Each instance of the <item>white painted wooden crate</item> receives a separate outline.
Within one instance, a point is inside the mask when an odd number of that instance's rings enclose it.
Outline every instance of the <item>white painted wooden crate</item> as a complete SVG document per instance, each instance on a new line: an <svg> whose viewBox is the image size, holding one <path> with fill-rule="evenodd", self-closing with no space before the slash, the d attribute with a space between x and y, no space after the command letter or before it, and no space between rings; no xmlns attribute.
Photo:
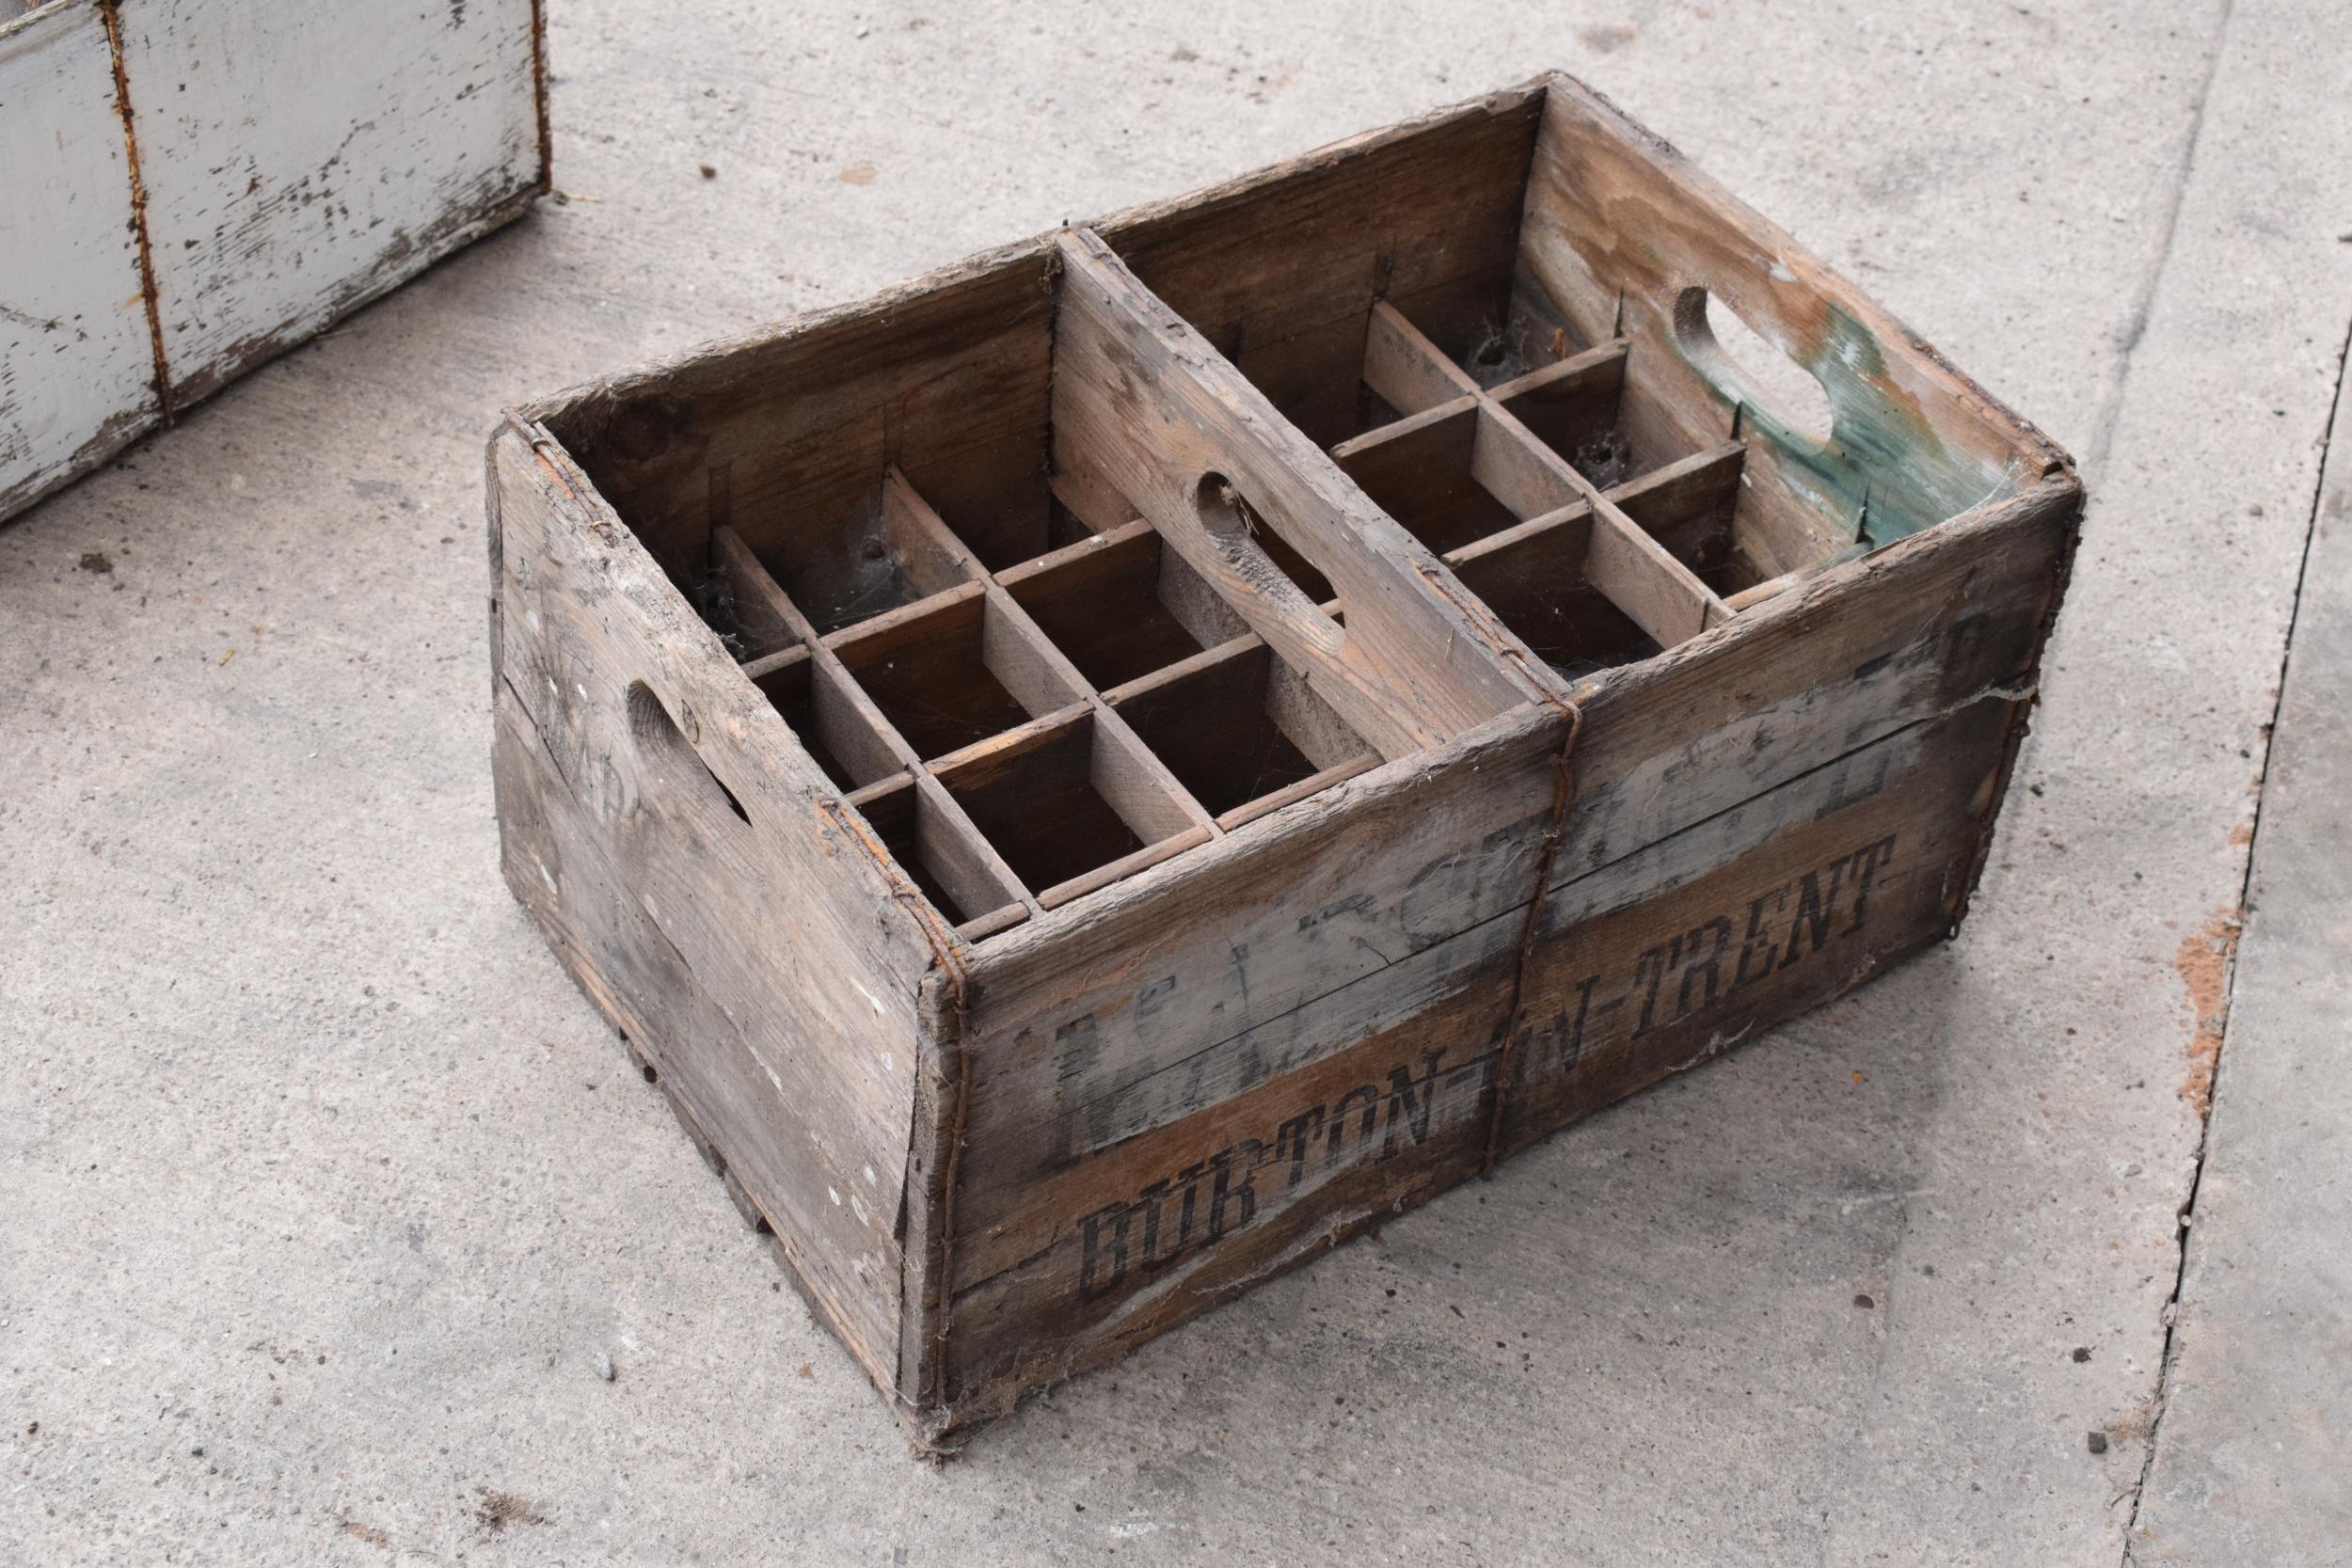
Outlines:
<svg viewBox="0 0 2352 1568"><path fill-rule="evenodd" d="M517 214L548 185L542 0L53 0L0 25L0 518L87 471L146 430Z"/></svg>

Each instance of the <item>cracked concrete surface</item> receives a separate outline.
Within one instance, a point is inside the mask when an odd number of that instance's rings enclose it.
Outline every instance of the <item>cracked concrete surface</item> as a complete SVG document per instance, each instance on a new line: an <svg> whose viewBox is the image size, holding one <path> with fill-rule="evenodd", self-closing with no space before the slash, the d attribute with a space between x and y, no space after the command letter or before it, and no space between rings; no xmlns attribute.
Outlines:
<svg viewBox="0 0 2352 1568"><path fill-rule="evenodd" d="M2272 713L2352 294L2347 29L2319 0L2219 5L1697 5L985 10L551 1L557 182L566 194L0 531L0 1560L20 1561L1371 1561L2102 1563L2178 1562L2246 1560L2188 1528L2233 1377L2277 1330L2260 1303L2196 1292L2285 1231L2192 1255L2175 1351L2184 1391L2157 1426L2166 1328L2201 1137L2194 1054L2230 976L2197 952L2238 917ZM954 1465L918 1466L847 1358L816 1325L499 882L489 799L479 445L501 405L749 324L838 300L1058 220L1181 190L1555 64L1582 72L1867 288L2086 461L2093 505L2038 721L1965 933L1828 1009L1573 1130L1503 1170L986 1429ZM2223 1045L2213 1158L2232 1159L2236 1063ZM2252 1003L2254 918L2225 1041ZM2200 1198L2279 1190L2277 1164ZM2296 1152L2245 1133L2244 1169Z"/></svg>
<svg viewBox="0 0 2352 1568"><path fill-rule="evenodd" d="M2126 1546L2129 1564L2260 1563L2290 1568L2352 1564L2352 1264L2344 1223L2352 1193L2340 1149L2352 1120L2352 408L2340 386L2325 476L2310 517L2312 528L2265 785L2225 1036L2195 1193L2156 1439Z"/></svg>

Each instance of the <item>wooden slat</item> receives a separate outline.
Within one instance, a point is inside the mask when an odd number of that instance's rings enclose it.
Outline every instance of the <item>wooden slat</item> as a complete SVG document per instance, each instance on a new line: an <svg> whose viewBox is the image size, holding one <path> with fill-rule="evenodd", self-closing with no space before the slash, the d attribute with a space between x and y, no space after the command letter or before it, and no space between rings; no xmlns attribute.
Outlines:
<svg viewBox="0 0 2352 1568"><path fill-rule="evenodd" d="M1089 704L1095 700L1092 687L1002 587L991 582L986 588L981 638L982 657L988 668L1012 695L1033 714L1057 710L1073 703Z"/></svg>
<svg viewBox="0 0 2352 1568"><path fill-rule="evenodd" d="M992 587L992 613L1058 684L1074 688L1079 701L1095 716L1095 786L1142 838L1152 841L1198 827L1215 837L1214 820L1109 706L1099 692L1001 586Z"/></svg>
<svg viewBox="0 0 2352 1568"><path fill-rule="evenodd" d="M985 567L894 464L886 470L882 490L880 518L886 544L897 565L919 595L938 594L982 576Z"/></svg>
<svg viewBox="0 0 2352 1568"><path fill-rule="evenodd" d="M812 636L804 617L801 617L765 566L731 529L713 530L709 564L710 575L723 586L739 635L753 648L765 653L780 644L797 645Z"/></svg>
<svg viewBox="0 0 2352 1568"><path fill-rule="evenodd" d="M863 781L883 778L906 770L914 761L913 750L831 651L818 646L812 653L811 698L818 737L853 778Z"/></svg>
<svg viewBox="0 0 2352 1568"><path fill-rule="evenodd" d="M915 776L918 844L927 864L954 898L967 910L993 910L1013 901L1032 914L1042 912L1020 879L948 791L929 770L919 770Z"/></svg>
<svg viewBox="0 0 2352 1568"><path fill-rule="evenodd" d="M1533 438L1499 407L1488 401L1478 409L1471 458L1472 475L1523 521L1557 512L1578 500L1581 492L1561 471L1565 466L1549 449Z"/></svg>
<svg viewBox="0 0 2352 1568"><path fill-rule="evenodd" d="M1084 874L1041 891L1037 900L1043 909L1052 910L1160 863L1184 851L1199 847L1213 836L1214 824L1187 829Z"/></svg>
<svg viewBox="0 0 2352 1568"><path fill-rule="evenodd" d="M1579 567L1589 530L1590 505L1580 499L1558 510L1534 517L1513 527L1446 553L1445 563L1458 572L1490 556L1505 553L1538 540L1547 540L1546 549L1573 551ZM1558 539L1547 538L1557 533Z"/></svg>
<svg viewBox="0 0 2352 1568"><path fill-rule="evenodd" d="M993 573L996 581L1010 588L1036 577L1055 573L1069 565L1083 562L1102 553L1152 535L1155 531L1151 524L1138 517L1043 555Z"/></svg>
<svg viewBox="0 0 2352 1568"><path fill-rule="evenodd" d="M1490 405L1481 412L1492 421L1498 436L1515 436L1523 453L1582 497L1594 511L1594 524L1584 564L1587 578L1662 647L1669 648L1698 635L1724 613L1717 596L1567 461L1526 429L1508 409Z"/></svg>
<svg viewBox="0 0 2352 1568"><path fill-rule="evenodd" d="M1381 514L1330 460L1279 417L1256 389L1127 274L1096 235L1066 233L1055 395L1057 453L1062 467L1100 468L1159 526L1164 537L1221 591L1259 633L1387 756L1408 754L1529 699L1536 689L1497 657L1514 640L1496 623L1475 626L1432 585L1436 559ZM1214 531L1202 516L1208 475L1228 476L1250 507L1329 578L1350 617L1343 634L1315 611L1232 523Z"/></svg>
<svg viewBox="0 0 2352 1568"><path fill-rule="evenodd" d="M1258 798L1221 815L1216 823L1229 832L1379 766L1379 758L1367 751L1321 770L1308 778Z"/></svg>
<svg viewBox="0 0 2352 1568"><path fill-rule="evenodd" d="M810 655L807 647L796 644L742 662L741 668L746 677L758 684L769 677L780 674L808 661Z"/></svg>
<svg viewBox="0 0 2352 1568"><path fill-rule="evenodd" d="M1476 392L1465 393L1344 440L1329 448L1331 458L1353 476L1357 472L1356 462L1394 444L1419 445L1432 427L1443 426L1466 415L1478 404Z"/></svg>
<svg viewBox="0 0 2352 1568"><path fill-rule="evenodd" d="M979 942L1021 924L1028 917L1028 907L1023 902L1014 902L988 913L965 922L957 927L957 934L968 942Z"/></svg>
<svg viewBox="0 0 2352 1568"><path fill-rule="evenodd" d="M1486 389L1486 395L1502 404L1540 397L1548 401L1599 394L1613 406L1623 379L1629 349L1627 339L1615 338Z"/></svg>
<svg viewBox="0 0 2352 1568"><path fill-rule="evenodd" d="M1409 417L1478 392L1477 382L1438 349L1392 304L1384 298L1374 305L1368 317L1363 372L1364 382L1387 403Z"/></svg>
<svg viewBox="0 0 2352 1568"><path fill-rule="evenodd" d="M836 651L854 649L860 658L878 657L921 635L926 622L970 601L985 597L988 585L984 579L963 582L822 635L821 644Z"/></svg>
<svg viewBox="0 0 2352 1568"><path fill-rule="evenodd" d="M1267 645L1253 633L1240 636L1104 692L1104 696L1113 708L1173 684L1180 684L1200 672L1248 657Z"/></svg>
<svg viewBox="0 0 2352 1568"><path fill-rule="evenodd" d="M952 752L929 759L923 765L923 771L953 777L966 770L993 768L1001 760L1016 757L1057 734L1084 720L1090 710L1082 699Z"/></svg>

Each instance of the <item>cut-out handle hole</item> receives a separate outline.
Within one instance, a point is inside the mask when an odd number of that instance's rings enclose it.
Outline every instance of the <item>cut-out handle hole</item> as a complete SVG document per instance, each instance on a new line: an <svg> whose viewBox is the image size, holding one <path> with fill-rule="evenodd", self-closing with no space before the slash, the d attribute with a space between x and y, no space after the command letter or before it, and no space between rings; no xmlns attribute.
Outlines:
<svg viewBox="0 0 2352 1568"><path fill-rule="evenodd" d="M1336 648L1344 637L1340 626L1324 612L1313 593L1329 594L1329 584L1318 569L1292 546L1225 475L1213 471L1203 474L1195 488L1194 502L1200 524L1235 578L1301 636L1327 649Z"/></svg>
<svg viewBox="0 0 2352 1568"><path fill-rule="evenodd" d="M709 787L738 819L748 823L748 815L736 796L699 756L660 697L643 681L632 682L625 699L628 729L639 749L659 777L672 780L690 790L697 787L696 779L707 780Z"/></svg>
<svg viewBox="0 0 2352 1568"><path fill-rule="evenodd" d="M1822 446L1831 439L1835 411L1823 384L1794 357L1750 326L1735 310L1702 287L1684 288L1677 302L1674 329L1685 351L1717 388L1788 432Z"/></svg>

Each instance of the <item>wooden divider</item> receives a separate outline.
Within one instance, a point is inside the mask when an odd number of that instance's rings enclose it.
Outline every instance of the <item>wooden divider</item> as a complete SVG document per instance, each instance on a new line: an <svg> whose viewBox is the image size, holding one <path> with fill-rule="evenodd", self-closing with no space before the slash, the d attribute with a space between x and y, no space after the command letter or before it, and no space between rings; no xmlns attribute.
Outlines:
<svg viewBox="0 0 2352 1568"><path fill-rule="evenodd" d="M710 570L744 669L923 893L967 941L979 941L1199 845L1298 794L1291 774L1212 814L1121 715L1120 705L1165 691L1170 670L1222 669L1265 650L1242 621L1138 520L993 572L895 466L882 479L876 536L898 575L920 595L820 632L766 564L729 527L712 531ZM1373 765L1378 758L1332 716L1284 693L1267 723L1308 736L1327 784ZM1222 712L1200 716L1209 729L1232 721Z"/></svg>
<svg viewBox="0 0 2352 1568"><path fill-rule="evenodd" d="M1063 231L1052 408L1054 462L1080 495L1117 491L1155 526L1162 537L1345 722L1390 760L1415 753L1537 697L1548 686L1503 657L1515 641L1499 622L1444 592L1438 562L1372 501L1223 355L1135 277L1101 236L1084 229Z"/></svg>
<svg viewBox="0 0 2352 1568"><path fill-rule="evenodd" d="M1583 475L1553 440L1538 435L1518 410L1523 406L1546 411L1538 419L1618 395L1628 347L1620 339L1490 388L1483 388L1386 300L1375 304L1366 341L1365 382L1406 418L1340 444L1333 454L1351 474L1375 470L1392 447L1428 447L1451 429L1469 439L1469 475L1514 516L1505 531L1575 551L1581 575L1663 649L1686 641L1733 613L1717 594L1625 508L1624 501L1678 484L1689 501L1708 495L1708 484L1687 483L1695 472L1717 482L1727 467L1735 485L1741 447L1733 441L1648 475L1604 489ZM1449 566L1466 552L1478 551L1485 538L1448 547Z"/></svg>
<svg viewBox="0 0 2352 1568"><path fill-rule="evenodd" d="M709 554L717 598L744 667L915 882L969 941L1002 931L1536 696L1538 678L1505 657L1515 642L1569 673L1686 641L1735 611L1692 569L1726 549L1745 448L1728 441L1603 486L1568 454L1615 423L1629 346L1617 340L1486 387L1389 302L1375 302L1366 325L1362 381L1395 418L1323 452L1134 277L1094 234L1065 233L1055 389L1055 496L1092 536L1020 561L990 564L894 465L884 472L855 558L815 557L803 566L828 609L820 624L730 528L714 529ZM1444 592L1440 560L1477 597Z"/></svg>

